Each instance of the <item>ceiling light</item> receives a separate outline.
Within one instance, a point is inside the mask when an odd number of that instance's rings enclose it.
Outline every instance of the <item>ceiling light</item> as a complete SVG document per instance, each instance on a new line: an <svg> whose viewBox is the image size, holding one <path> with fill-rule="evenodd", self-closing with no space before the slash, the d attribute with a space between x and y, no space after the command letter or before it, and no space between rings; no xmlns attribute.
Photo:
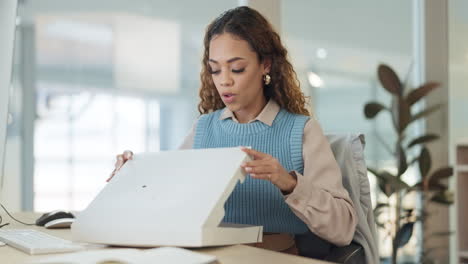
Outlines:
<svg viewBox="0 0 468 264"><path fill-rule="evenodd" d="M310 85L315 88L319 88L323 86L324 83L322 79L319 75L314 72L308 72L308 80Z"/></svg>
<svg viewBox="0 0 468 264"><path fill-rule="evenodd" d="M323 48L319 48L318 50L317 48L316 54L317 58L322 59L326 59L327 55L328 55L327 50Z"/></svg>

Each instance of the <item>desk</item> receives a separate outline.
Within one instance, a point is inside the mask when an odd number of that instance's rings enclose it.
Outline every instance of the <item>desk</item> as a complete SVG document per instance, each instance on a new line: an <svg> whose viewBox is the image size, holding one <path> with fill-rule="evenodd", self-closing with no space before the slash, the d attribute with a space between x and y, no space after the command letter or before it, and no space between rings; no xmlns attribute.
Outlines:
<svg viewBox="0 0 468 264"><path fill-rule="evenodd" d="M280 253L243 245L236 245L232 246L228 246L196 249L195 251L217 256L218 259L218 263L223 264L240 263L244 264L257 263L281 264L285 263L300 264L326 264L327 262ZM5 264L18 264L23 263L45 255L38 255L32 256L9 246L0 247L0 263ZM11 224L2 228L8 229L14 228L29 229L33 229L48 233L52 235L66 239L71 239L71 234L69 229L59 229L51 230L36 226L25 226L16 222L4 213L2 213L3 221ZM24 222L32 223L41 215L37 213L32 213L25 212L21 213L15 213L13 216Z"/></svg>

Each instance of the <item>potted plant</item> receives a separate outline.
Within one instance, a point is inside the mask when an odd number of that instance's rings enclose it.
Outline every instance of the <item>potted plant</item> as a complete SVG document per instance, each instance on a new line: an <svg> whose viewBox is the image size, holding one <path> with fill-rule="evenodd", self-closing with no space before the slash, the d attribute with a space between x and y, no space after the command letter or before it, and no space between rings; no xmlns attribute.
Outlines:
<svg viewBox="0 0 468 264"><path fill-rule="evenodd" d="M391 105L387 106L379 102L373 101L367 103L364 108L365 117L372 120L380 113L390 114L396 136L396 142L392 142L393 149L391 150L397 170L393 172L384 169L368 168L370 172L376 176L379 188L384 194L384 202L379 202L374 210L376 222L379 228L383 228L392 237L392 252L391 263L396 264L398 250L407 244L413 234L414 224L418 221L422 222L425 239L435 234L427 234L425 230L425 223L429 214L425 208L428 203L437 203L445 205L453 204L453 193L449 190L445 182L453 173L452 167L432 168L431 154L426 145L440 138L437 134L429 133L414 136L408 133L408 127L417 121L438 110L443 105L439 104L417 111L415 104L440 85L435 82L427 82L414 89L406 89L406 84L402 83L397 75L391 67L381 64L378 68L378 77L382 87L392 96ZM404 208L401 202L413 192L419 193L422 200L422 209L412 208ZM420 182L410 185L401 177L407 172L408 168L416 165L420 168ZM424 251L421 257L421 263L431 263L430 252ZM382 221L380 216L384 212L388 212L392 210L395 217ZM394 201L394 206L389 203L390 199ZM444 236L450 232L443 232Z"/></svg>

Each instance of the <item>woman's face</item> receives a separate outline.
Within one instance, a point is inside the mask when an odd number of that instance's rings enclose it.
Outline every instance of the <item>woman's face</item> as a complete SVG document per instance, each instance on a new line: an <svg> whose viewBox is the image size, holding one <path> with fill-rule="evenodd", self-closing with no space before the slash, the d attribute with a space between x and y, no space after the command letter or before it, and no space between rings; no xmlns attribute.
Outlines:
<svg viewBox="0 0 468 264"><path fill-rule="evenodd" d="M227 107L239 117L239 115L249 116L258 114L263 108L266 102L263 92L263 75L269 72L269 67L266 67L265 63L260 63L256 54L250 47L247 41L237 38L231 34L227 33L214 36L210 42L209 51L209 66L213 81L222 100Z"/></svg>

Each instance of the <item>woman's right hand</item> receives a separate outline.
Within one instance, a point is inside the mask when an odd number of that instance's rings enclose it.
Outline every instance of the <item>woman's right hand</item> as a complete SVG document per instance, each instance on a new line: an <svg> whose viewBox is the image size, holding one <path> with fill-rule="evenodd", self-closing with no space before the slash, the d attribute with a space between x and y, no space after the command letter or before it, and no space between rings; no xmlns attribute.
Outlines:
<svg viewBox="0 0 468 264"><path fill-rule="evenodd" d="M133 152L129 150L127 150L123 152L123 153L116 156L116 160L115 167L109 178L105 181L108 182L114 177L114 176L117 171L119 171L122 166L129 160L133 159Z"/></svg>

